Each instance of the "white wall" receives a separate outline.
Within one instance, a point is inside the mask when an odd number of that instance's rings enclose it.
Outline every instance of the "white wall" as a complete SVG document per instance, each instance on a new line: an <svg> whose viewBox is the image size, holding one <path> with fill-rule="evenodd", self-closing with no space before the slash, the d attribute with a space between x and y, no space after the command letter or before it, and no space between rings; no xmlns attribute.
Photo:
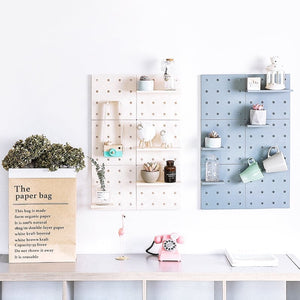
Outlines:
<svg viewBox="0 0 300 300"><path fill-rule="evenodd" d="M127 252L143 252L156 234L177 231L185 237L186 242L181 251L186 253L219 251L226 247L256 247L274 252L294 251L297 247L300 228L300 207L297 187L300 162L299 138L297 113L300 109L298 85L300 77L299 52L299 16L296 1L262 1L212 0L208 1L186 0L155 0L149 1L125 0L98 1L94 0L76 1L60 1L17 0L13 1L2 1L0 15L0 35L1 39L0 56L0 99L1 103L0 132L0 154L1 160L15 141L33 134L44 134L54 142L69 142L74 146L82 147L86 154L90 154L89 110L90 92L89 74L120 73L143 74L160 72L160 59L167 57L175 57L182 83L183 119L182 123L184 131L183 140L184 149L183 153L183 186L182 209L178 211L137 211L127 212ZM263 72L271 55L280 55L287 70L292 76L292 86L295 90L292 95L291 182L291 208L284 210L249 210L205 211L199 210L199 172L198 161L199 157L198 102L197 75L208 73L248 73ZM119 253L118 229L121 221L121 212L104 212L90 209L90 170L86 168L78 176L77 253ZM7 171L0 169L0 253L8 253L8 208Z"/></svg>

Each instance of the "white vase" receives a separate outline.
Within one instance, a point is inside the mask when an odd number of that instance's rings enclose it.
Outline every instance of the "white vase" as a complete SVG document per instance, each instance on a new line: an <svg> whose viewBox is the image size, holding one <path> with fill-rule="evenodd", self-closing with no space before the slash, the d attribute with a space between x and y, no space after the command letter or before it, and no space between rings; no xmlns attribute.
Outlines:
<svg viewBox="0 0 300 300"><path fill-rule="evenodd" d="M141 170L141 176L144 181L144 182L149 183L153 183L157 181L159 177L160 173L159 171L152 171L150 172L145 170Z"/></svg>
<svg viewBox="0 0 300 300"><path fill-rule="evenodd" d="M100 189L102 188L97 188L96 193L96 200L95 204L98 205L108 205L112 204L110 202L109 191L104 191Z"/></svg>
<svg viewBox="0 0 300 300"><path fill-rule="evenodd" d="M208 148L221 148L221 139L220 137L216 138L205 137L205 147Z"/></svg>
<svg viewBox="0 0 300 300"><path fill-rule="evenodd" d="M255 110L251 109L250 112L250 124L253 125L266 125L266 110Z"/></svg>

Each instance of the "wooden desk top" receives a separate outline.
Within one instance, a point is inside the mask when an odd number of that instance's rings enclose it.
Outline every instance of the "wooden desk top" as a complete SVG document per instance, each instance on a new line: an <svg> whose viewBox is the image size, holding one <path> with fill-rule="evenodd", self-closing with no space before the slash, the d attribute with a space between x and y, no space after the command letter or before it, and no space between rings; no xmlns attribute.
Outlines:
<svg viewBox="0 0 300 300"><path fill-rule="evenodd" d="M0 255L0 281L82 281L121 280L154 280L209 281L251 281L255 280L274 281L300 281L300 271L294 263L285 255L277 255L279 262L279 267L231 267L225 256L221 254L201 255L182 255L182 262L159 262L157 258L153 256L144 254L128 254L128 260L124 261L114 260L117 255L107 254L90 254L84 255L77 255L77 259L76 263L39 263L17 264L8 264L8 255Z"/></svg>

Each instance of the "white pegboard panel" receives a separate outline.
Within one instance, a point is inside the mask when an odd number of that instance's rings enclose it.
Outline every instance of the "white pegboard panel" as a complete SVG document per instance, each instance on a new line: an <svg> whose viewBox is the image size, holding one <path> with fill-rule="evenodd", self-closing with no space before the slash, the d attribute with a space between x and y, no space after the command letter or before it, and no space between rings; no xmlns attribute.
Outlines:
<svg viewBox="0 0 300 300"><path fill-rule="evenodd" d="M136 159L136 120L98 120L96 121L92 121L92 134L93 140L92 151L93 157L97 157L101 163L103 162L107 165L135 165ZM104 141L110 140L114 144L123 144L123 153L122 157L104 157L103 154Z"/></svg>
<svg viewBox="0 0 300 300"><path fill-rule="evenodd" d="M179 120L180 118L179 92L173 91L159 91L151 93L147 92L141 92L137 91L137 118L140 119L149 120L170 119Z"/></svg>
<svg viewBox="0 0 300 300"><path fill-rule="evenodd" d="M119 165L121 166L110 166L106 167L106 184L110 193L110 199L113 205L111 206L99 206L97 207L103 209L116 210L131 210L136 209L136 170L135 165L129 166ZM98 181L93 167L93 177L92 190L94 193L93 197L95 198L96 188L99 182Z"/></svg>
<svg viewBox="0 0 300 300"><path fill-rule="evenodd" d="M92 156L100 163L104 162L106 166L106 177L113 205L99 208L107 210L148 209L179 209L180 183L168 184L163 182L163 168L168 160L174 160L177 168L177 180L180 181L180 116L179 95L178 91L164 91L162 74L149 76L154 79L154 92L137 92L136 87L139 76L125 75L92 75L92 84L91 124L92 128ZM144 162L156 160L161 164L161 173L158 182L154 184L150 184L142 182L140 171ZM151 149L138 149L137 127L139 123L155 127L156 133ZM123 144L123 157L103 157L104 142L109 140L114 144ZM162 142L160 135L160 130L165 130L173 143L171 148L161 148ZM97 177L94 169L92 175L92 204L96 196Z"/></svg>
<svg viewBox="0 0 300 300"><path fill-rule="evenodd" d="M101 119L136 119L136 76L120 75L92 75L92 119L96 120Z"/></svg>
<svg viewBox="0 0 300 300"><path fill-rule="evenodd" d="M137 208L141 210L151 210L172 209L179 209L180 203L179 201L180 197L180 184L178 183L161 184L157 183L158 184L145 184L137 185Z"/></svg>

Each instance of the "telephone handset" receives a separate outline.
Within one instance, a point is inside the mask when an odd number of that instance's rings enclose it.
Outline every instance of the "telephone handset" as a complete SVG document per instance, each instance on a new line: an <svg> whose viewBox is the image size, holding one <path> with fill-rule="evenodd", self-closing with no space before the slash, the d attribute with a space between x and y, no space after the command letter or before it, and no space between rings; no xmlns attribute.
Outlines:
<svg viewBox="0 0 300 300"><path fill-rule="evenodd" d="M158 255L158 260L161 261L181 261L181 257L178 251L177 243L178 244L182 244L183 242L183 237L178 235L177 233L173 233L168 235L168 234L165 235L155 236L154 240L152 244L149 248L146 249L146 252L153 255ZM153 246L155 244L162 244L160 248L158 253L153 253L149 251Z"/></svg>

